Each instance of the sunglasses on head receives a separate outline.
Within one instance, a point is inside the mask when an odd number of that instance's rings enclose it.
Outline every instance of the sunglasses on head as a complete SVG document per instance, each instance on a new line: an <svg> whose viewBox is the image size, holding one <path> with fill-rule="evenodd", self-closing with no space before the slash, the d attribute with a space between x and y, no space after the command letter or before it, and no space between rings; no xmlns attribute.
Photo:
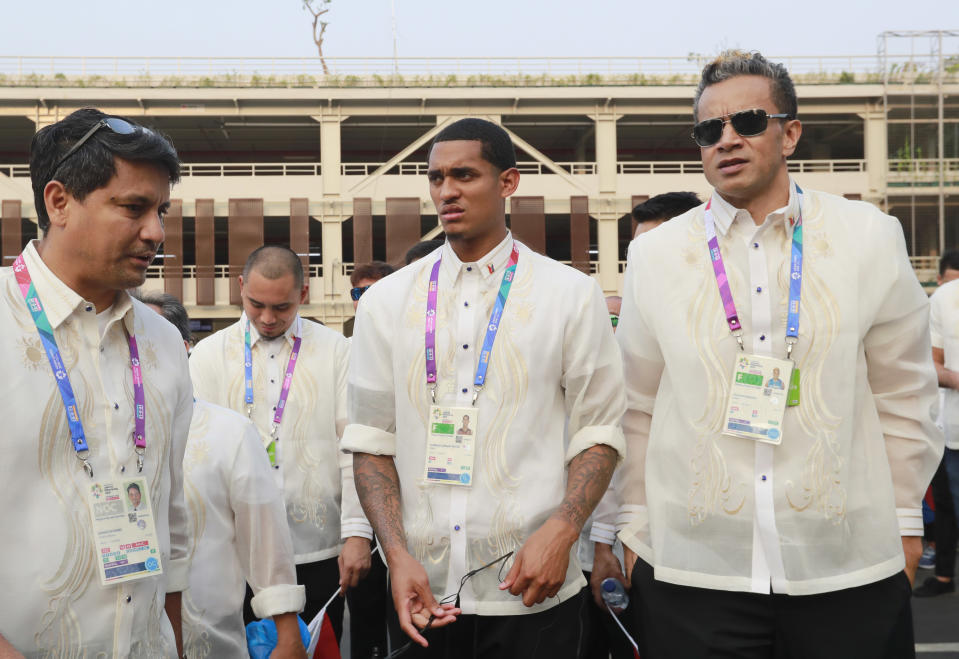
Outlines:
<svg viewBox="0 0 959 659"><path fill-rule="evenodd" d="M100 120L83 135L57 162L53 169L54 174L64 162L74 154L102 128L107 128L117 134L124 135L128 135L137 131L139 127L117 117L107 117Z"/></svg>
<svg viewBox="0 0 959 659"><path fill-rule="evenodd" d="M788 113L768 114L764 109L749 109L714 118L707 119L696 124L693 129L692 136L699 147L709 147L714 145L721 139L725 124L730 123L737 134L743 137L750 137L762 134L767 128L769 118L791 120L792 116Z"/></svg>
<svg viewBox="0 0 959 659"><path fill-rule="evenodd" d="M370 288L369 284L368 286L356 287L351 288L350 293L352 300L357 301L361 298L361 296Z"/></svg>

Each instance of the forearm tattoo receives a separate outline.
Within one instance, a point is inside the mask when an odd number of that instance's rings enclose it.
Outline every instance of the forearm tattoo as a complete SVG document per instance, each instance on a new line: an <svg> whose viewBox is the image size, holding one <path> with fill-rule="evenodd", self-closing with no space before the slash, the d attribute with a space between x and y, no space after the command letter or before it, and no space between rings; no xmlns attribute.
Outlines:
<svg viewBox="0 0 959 659"><path fill-rule="evenodd" d="M606 491L617 462L617 452L612 447L605 445L595 445L577 455L570 463L565 496L556 513L581 530L583 526Z"/></svg>
<svg viewBox="0 0 959 659"><path fill-rule="evenodd" d="M371 524L382 547L387 552L395 548L406 548L406 540L402 520L401 502L398 476L392 456L381 456L362 453L353 453L354 482L363 510Z"/></svg>

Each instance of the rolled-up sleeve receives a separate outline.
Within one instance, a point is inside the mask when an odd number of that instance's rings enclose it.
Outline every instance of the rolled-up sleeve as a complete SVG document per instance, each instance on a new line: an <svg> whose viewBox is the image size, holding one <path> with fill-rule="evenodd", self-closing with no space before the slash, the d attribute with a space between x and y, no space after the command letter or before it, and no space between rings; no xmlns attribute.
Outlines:
<svg viewBox="0 0 959 659"><path fill-rule="evenodd" d="M938 395L936 370L932 361L929 322L929 303L910 266L900 224L891 216L885 225L889 235L874 237L887 245L888 258L882 260L891 273L891 283L863 340L868 380L882 429L891 472L901 535L922 535L921 501L942 455L945 441L935 422Z"/></svg>
<svg viewBox="0 0 959 659"><path fill-rule="evenodd" d="M362 509L355 487L352 454L341 450L339 457L342 493L341 518L340 530L342 539L357 536L373 540L373 531ZM344 339L336 352L336 389L337 393L336 416L337 434L341 442L348 418L347 401L347 389L348 383L350 342Z"/></svg>
<svg viewBox="0 0 959 659"><path fill-rule="evenodd" d="M626 448L620 423L625 408L622 362L613 335L608 313L601 289L595 281L589 280L582 285L588 287L583 296L581 308L574 310L572 322L567 326L564 339L562 384L565 394L565 409L568 416L568 434L570 439L565 458L567 464L578 454L595 445L607 445L617 450L620 462L626 454Z"/></svg>
<svg viewBox="0 0 959 659"><path fill-rule="evenodd" d="M341 449L354 453L366 453L378 455L395 455L396 449L395 427L396 423L391 341L389 337L389 319L378 319L368 312L369 306L364 298L359 305L355 321L349 363L348 390L348 422L341 443ZM367 292L365 296L376 295L375 286Z"/></svg>
<svg viewBox="0 0 959 659"><path fill-rule="evenodd" d="M165 567L166 585L167 592L180 592L188 588L190 564L194 540L191 536L190 526L184 494L184 476L182 466L194 408L192 386L185 351L180 350L177 358L181 360L177 390L179 394L173 420L172 437L168 468L170 477L169 517L170 541L170 559Z"/></svg>
<svg viewBox="0 0 959 659"><path fill-rule="evenodd" d="M619 512L616 522L622 541L639 554L644 556L644 548L650 547L646 493L646 459L652 415L664 367L664 361L658 341L645 316L650 306L644 298L646 292L639 282L647 281L639 241L634 241L629 248L622 306L616 337L622 354L624 372L628 374L625 385L626 409L622 424L627 447L627 458L615 480L619 504Z"/></svg>

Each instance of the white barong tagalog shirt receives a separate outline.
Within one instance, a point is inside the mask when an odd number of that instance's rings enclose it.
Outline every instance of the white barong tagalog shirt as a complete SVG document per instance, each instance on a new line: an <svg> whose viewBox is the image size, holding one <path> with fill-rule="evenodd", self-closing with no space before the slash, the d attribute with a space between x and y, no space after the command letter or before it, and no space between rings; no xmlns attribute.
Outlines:
<svg viewBox="0 0 959 659"><path fill-rule="evenodd" d="M623 423L629 455L621 476L620 539L655 568L656 579L691 586L761 593L812 594L858 586L889 577L904 567L900 535L922 535L921 500L942 453L942 438L933 422L937 391L928 333L928 302L909 263L900 224L871 205L806 190L802 207L804 252L799 337L793 356L801 370L801 404L786 409L781 446L722 435L733 362L741 351L728 328L706 244L703 205L641 236L630 245L622 312L616 336L624 354L628 407ZM792 185L789 203L756 226L749 214L712 195L716 230L748 352L785 358L785 328L791 245L791 219L798 215L798 200Z"/></svg>
<svg viewBox="0 0 959 659"><path fill-rule="evenodd" d="M410 552L424 566L437 599L456 592L463 575L521 547L524 541L547 520L564 498L568 462L588 447L604 443L623 453L623 436L618 424L624 407L621 361L598 284L581 273L535 253L517 242L519 261L492 352L486 383L476 402L479 413L471 488L423 483L430 395L425 371L425 321L428 281L437 256L443 254L438 283L436 350L438 375L437 404L468 407L472 399L475 373L490 315L514 242L509 234L495 249L475 263L462 263L448 246L376 283L361 299L354 331L350 375L350 423L344 435L344 449L394 457L401 484L403 521ZM462 591L461 608L466 614L511 615L542 611L573 596L585 583L573 548L565 584L557 596L531 608L497 586L510 567L487 569L471 578Z"/></svg>
<svg viewBox="0 0 959 659"><path fill-rule="evenodd" d="M349 341L337 332L297 316L285 334L273 340L265 339L250 325L254 398L253 421L260 435L264 452L269 441L275 411L295 336L303 337L282 422L278 430L277 462L280 468L272 470L284 493L287 515L297 564L315 562L339 555L341 537L359 536L372 539L372 531L363 514L353 484L352 457L339 451L339 437L346 422L346 381L349 358ZM190 369L197 398L224 406L246 415L244 367L244 333L247 321L244 314L240 321L199 342L190 355Z"/></svg>
<svg viewBox="0 0 959 659"><path fill-rule="evenodd" d="M57 278L43 262L32 243L25 249L24 258L52 327L78 403L95 478L143 477L148 478L164 575L105 587L100 584L87 492L91 483L73 449L64 406L41 340L10 267L0 269L0 362L3 366L0 387L3 427L0 433L0 529L0 563L4 566L0 580L0 634L27 657L67 656L176 657L172 628L163 610L166 593L181 591L187 587L189 543L181 467L193 406L186 356L179 333L160 316L122 292L102 319L102 335L95 308ZM133 441L134 405L128 331L136 334L145 390L146 446L143 473L138 475Z"/></svg>
<svg viewBox="0 0 959 659"><path fill-rule="evenodd" d="M246 656L247 646L242 611L246 586L249 582L254 594L250 605L259 619L302 610L305 602L305 589L297 583L293 552L282 493L275 483L268 458L252 423L236 412L198 400L195 406L184 462L186 500L195 542L188 589L183 598L184 654L191 659Z"/></svg>
<svg viewBox="0 0 959 659"><path fill-rule="evenodd" d="M942 285L930 298L930 326L932 347L942 349L944 353L944 365L947 369L959 372L959 284L959 279ZM944 386L941 390L943 403L940 413L940 424L944 431L947 447L954 450L959 449L959 391Z"/></svg>

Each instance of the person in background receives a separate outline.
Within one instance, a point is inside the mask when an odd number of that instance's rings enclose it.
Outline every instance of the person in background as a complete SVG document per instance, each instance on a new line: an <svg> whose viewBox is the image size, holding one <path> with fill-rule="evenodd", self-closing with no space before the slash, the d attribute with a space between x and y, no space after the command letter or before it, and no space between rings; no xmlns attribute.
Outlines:
<svg viewBox="0 0 959 659"><path fill-rule="evenodd" d="M692 192L670 192L657 195L635 206L631 213L636 225L633 236L634 239L644 233L659 226L669 220L686 212L702 203L696 194Z"/></svg>

